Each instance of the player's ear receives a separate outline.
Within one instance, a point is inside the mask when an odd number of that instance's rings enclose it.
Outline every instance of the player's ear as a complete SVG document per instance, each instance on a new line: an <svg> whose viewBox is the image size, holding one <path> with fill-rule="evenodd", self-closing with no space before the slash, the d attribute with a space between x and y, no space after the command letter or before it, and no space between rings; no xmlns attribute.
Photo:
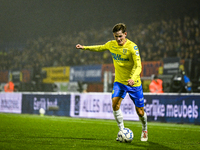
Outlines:
<svg viewBox="0 0 200 150"><path fill-rule="evenodd" d="M124 32L125 36L127 36L127 32Z"/></svg>

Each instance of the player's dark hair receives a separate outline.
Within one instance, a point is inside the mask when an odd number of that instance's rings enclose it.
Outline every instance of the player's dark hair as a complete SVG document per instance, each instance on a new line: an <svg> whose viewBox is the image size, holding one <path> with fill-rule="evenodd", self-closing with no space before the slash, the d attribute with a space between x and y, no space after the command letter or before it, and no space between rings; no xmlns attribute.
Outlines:
<svg viewBox="0 0 200 150"><path fill-rule="evenodd" d="M114 26L112 32L113 30L113 33L117 32L121 30L122 30L122 33L125 33L126 31L126 25L123 23L119 23Z"/></svg>

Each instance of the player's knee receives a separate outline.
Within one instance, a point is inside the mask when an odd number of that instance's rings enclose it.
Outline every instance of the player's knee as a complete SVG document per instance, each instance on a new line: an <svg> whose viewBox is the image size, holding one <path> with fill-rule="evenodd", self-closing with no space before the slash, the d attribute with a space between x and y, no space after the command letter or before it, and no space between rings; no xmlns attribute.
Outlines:
<svg viewBox="0 0 200 150"><path fill-rule="evenodd" d="M113 111L115 111L119 110L120 106L121 105L116 104L112 104Z"/></svg>
<svg viewBox="0 0 200 150"><path fill-rule="evenodd" d="M120 106L121 102L119 98L113 98L112 101L112 105L113 111L116 111L120 109Z"/></svg>
<svg viewBox="0 0 200 150"><path fill-rule="evenodd" d="M137 113L139 117L143 117L144 115L144 109L142 108L137 108L136 111L137 109Z"/></svg>
<svg viewBox="0 0 200 150"><path fill-rule="evenodd" d="M144 112L140 112L139 111L138 116L143 117L144 116Z"/></svg>

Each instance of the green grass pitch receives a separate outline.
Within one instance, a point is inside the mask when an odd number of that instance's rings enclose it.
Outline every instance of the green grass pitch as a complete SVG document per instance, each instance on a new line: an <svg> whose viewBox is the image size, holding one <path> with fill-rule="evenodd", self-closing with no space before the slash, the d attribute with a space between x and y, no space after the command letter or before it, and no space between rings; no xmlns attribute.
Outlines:
<svg viewBox="0 0 200 150"><path fill-rule="evenodd" d="M165 123L161 123L149 122L148 124L149 138L148 142L140 142L141 126L140 122L128 121L124 121L125 127L129 128L133 131L134 135L134 140L130 143L122 143L115 141L118 131L117 123L113 120L89 119L64 117L52 116L45 116L22 114L10 114L0 113L0 150L66 150L70 149L87 150L109 150L113 149L116 150L120 149L153 150L173 150L177 149L182 150L196 150L200 149L200 126L198 125L179 124Z"/></svg>

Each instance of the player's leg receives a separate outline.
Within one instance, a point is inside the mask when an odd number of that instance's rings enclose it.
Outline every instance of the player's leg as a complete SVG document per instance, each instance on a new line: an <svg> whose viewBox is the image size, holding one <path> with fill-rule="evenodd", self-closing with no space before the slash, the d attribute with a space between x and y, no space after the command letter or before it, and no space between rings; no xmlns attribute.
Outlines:
<svg viewBox="0 0 200 150"><path fill-rule="evenodd" d="M141 90L134 92L129 92L130 97L133 101L136 107L136 111L139 117L139 119L141 122L142 126L142 130L141 141L147 141L148 139L147 123L147 116L145 111L144 110L144 100L143 91L141 88Z"/></svg>
<svg viewBox="0 0 200 150"><path fill-rule="evenodd" d="M123 99L126 95L126 90L124 90L124 85L120 83L116 82L115 82L113 87L112 98L112 102L113 114L119 128L119 130L122 130L124 128L123 117L120 107L121 103ZM118 138L115 140L119 141Z"/></svg>
<svg viewBox="0 0 200 150"><path fill-rule="evenodd" d="M147 141L148 140L148 136L147 123L147 116L145 110L144 112L144 107L136 107L136 111L139 117L139 121L140 120L142 124L142 128L141 141Z"/></svg>
<svg viewBox="0 0 200 150"><path fill-rule="evenodd" d="M147 116L145 110L144 112L144 107L136 107L136 111L142 124L142 129L143 131L147 131Z"/></svg>
<svg viewBox="0 0 200 150"><path fill-rule="evenodd" d="M113 86L112 97L112 102L113 114L120 130L124 128L123 117L120 107L121 103L123 99L126 95L125 85L121 84L122 83L115 82Z"/></svg>
<svg viewBox="0 0 200 150"><path fill-rule="evenodd" d="M112 101L113 114L116 121L120 130L122 130L124 128L123 117L120 107L121 103L121 101L124 99L120 97L114 97L113 96Z"/></svg>

